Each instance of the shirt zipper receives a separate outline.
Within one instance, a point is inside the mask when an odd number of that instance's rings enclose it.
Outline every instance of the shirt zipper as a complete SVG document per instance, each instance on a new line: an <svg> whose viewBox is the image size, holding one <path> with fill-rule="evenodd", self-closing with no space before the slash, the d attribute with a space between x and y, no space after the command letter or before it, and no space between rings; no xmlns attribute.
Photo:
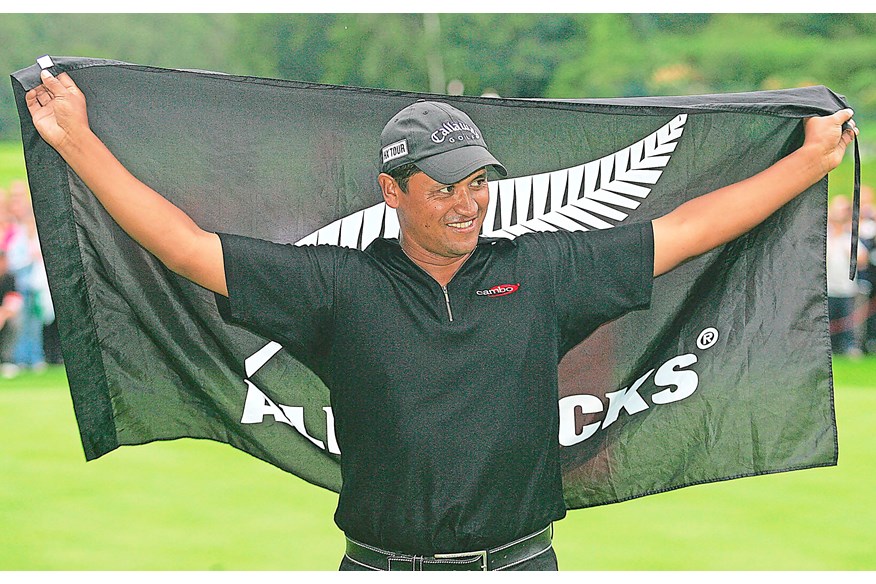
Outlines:
<svg viewBox="0 0 876 584"><path fill-rule="evenodd" d="M446 285L441 287L444 294L447 310L450 322L453 322L453 315L451 309L450 301L448 291Z"/></svg>

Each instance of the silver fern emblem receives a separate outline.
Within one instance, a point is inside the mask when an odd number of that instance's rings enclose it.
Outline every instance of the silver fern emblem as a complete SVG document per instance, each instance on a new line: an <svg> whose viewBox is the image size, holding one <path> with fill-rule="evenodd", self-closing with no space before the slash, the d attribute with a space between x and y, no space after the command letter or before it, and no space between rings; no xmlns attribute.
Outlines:
<svg viewBox="0 0 876 584"><path fill-rule="evenodd" d="M512 238L533 231L579 231L614 227L628 217L626 210L633 210L652 192L648 185L656 185L682 134L687 115L681 113L655 132L619 151L599 159L576 166L547 173L506 179L489 182L490 199L482 232L484 236ZM296 245L328 244L363 249L377 237L397 238L399 228L395 210L381 203L353 213L319 229L298 241Z"/></svg>

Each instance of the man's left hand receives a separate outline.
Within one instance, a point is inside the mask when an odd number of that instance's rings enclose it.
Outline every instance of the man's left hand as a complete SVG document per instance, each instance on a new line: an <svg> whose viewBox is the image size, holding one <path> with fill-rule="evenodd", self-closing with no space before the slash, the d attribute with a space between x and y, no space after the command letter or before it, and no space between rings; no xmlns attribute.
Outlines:
<svg viewBox="0 0 876 584"><path fill-rule="evenodd" d="M805 122L805 138L802 150L807 151L818 160L824 175L836 168L841 162L847 146L852 142L859 132L852 117L854 112L850 109L842 109L829 116L807 118ZM842 126L847 122L845 129Z"/></svg>

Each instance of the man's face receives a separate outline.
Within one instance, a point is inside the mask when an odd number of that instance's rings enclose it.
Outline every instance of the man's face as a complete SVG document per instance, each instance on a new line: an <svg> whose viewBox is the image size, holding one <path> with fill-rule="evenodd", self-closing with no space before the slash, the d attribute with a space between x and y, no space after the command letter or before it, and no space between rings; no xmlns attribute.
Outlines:
<svg viewBox="0 0 876 584"><path fill-rule="evenodd" d="M447 185L435 181L424 173L418 172L409 179L406 193L401 191L386 197L387 204L397 209L403 247L408 254L424 252L435 259L457 259L471 253L475 247L484 219L489 199L489 193L485 169L481 169L455 184Z"/></svg>

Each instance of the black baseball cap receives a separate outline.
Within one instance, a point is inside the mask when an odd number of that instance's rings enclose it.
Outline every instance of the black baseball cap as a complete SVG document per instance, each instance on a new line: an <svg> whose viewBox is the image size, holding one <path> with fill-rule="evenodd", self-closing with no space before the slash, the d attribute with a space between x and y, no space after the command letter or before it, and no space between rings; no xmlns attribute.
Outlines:
<svg viewBox="0 0 876 584"><path fill-rule="evenodd" d="M442 102L420 100L398 112L386 125L381 134L381 172L385 173L405 164L412 163L434 180L444 184L454 184L481 168L492 166L502 177L507 175L506 169L488 150L480 131L468 115L454 107Z"/></svg>

